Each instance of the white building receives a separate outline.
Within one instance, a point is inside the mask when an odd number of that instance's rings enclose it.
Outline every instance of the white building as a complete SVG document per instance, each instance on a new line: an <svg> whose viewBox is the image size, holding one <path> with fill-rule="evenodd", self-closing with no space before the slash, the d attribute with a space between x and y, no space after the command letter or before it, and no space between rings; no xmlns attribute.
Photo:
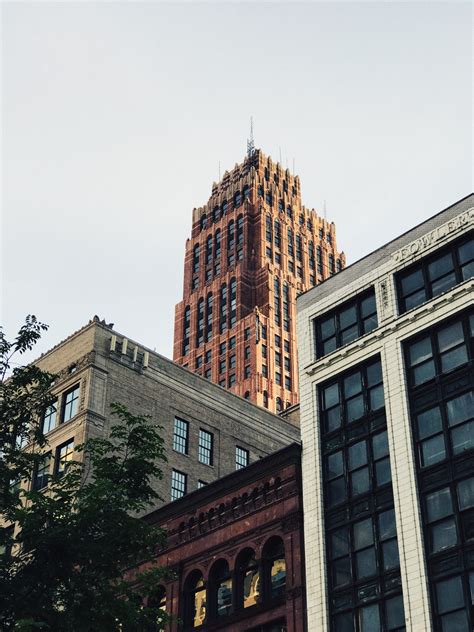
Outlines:
<svg viewBox="0 0 474 632"><path fill-rule="evenodd" d="M310 632L440 631L445 632L470 632L474 627L474 372L474 194L461 200L302 295L297 301L303 462L304 515L308 626Z"/></svg>

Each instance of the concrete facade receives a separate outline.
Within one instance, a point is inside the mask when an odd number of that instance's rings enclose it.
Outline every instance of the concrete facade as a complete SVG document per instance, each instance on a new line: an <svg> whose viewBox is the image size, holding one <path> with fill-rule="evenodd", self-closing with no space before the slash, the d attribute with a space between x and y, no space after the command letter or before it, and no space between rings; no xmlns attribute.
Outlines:
<svg viewBox="0 0 474 632"><path fill-rule="evenodd" d="M164 479L156 482L156 489L165 502L169 502L172 471L176 470L187 477L186 493L196 489L198 482L209 483L236 470L236 445L246 451L249 464L299 439L299 429L293 425L189 371L113 330L112 326L95 317L88 324L39 358L35 363L42 369L57 374L52 393L57 396L57 411L50 429L46 433L52 458L49 473L58 466L59 448L71 441L75 446L90 437L107 435L113 420L109 405L114 402L124 403L132 413L150 415L162 428L169 463L163 465ZM185 454L173 449L173 438L176 418L187 422L187 437ZM212 435L212 452L211 463L205 463L198 458L200 429Z"/></svg>
<svg viewBox="0 0 474 632"><path fill-rule="evenodd" d="M433 544L433 531L424 512L442 485L451 480L451 488L473 484L465 476L474 472L472 449L466 449L449 458L436 455L432 466L421 462L424 447L415 435L414 394L429 389L445 388L446 382L467 396L466 385L473 382L473 340L466 339L467 359L457 370L441 371L424 385L414 388L408 380L407 342L417 336L435 336L441 325L462 320L465 333L472 313L474 281L468 273L444 291L405 311L400 308L399 274L417 262L434 261L437 255L468 242L474 226L474 198L472 194L364 258L300 297L297 302L300 384L300 418L303 448L303 473L308 629L324 632L331 630L406 630L411 632L469 630L474 623L468 604L468 576L474 580L471 515L459 501L456 523L457 543ZM401 586L398 590L403 594L404 620L393 627L388 620L387 599L360 596L371 582L359 581L352 565L352 579L344 578L351 591L352 607L335 601L336 590L335 545L330 543L332 513L328 512L331 446L326 436L338 437L338 430L331 436L321 394L324 386L377 358L381 362L392 485L386 484L384 493L389 501L393 490ZM370 287L375 289L378 326L368 333L324 355L317 353L316 327L329 313L365 293ZM443 595L448 595L454 585L459 605L444 605ZM368 515L379 494L374 482L364 516ZM348 404L343 403L338 423L347 424ZM379 608L371 622L365 617L372 602ZM356 502L347 504L348 522L352 523ZM344 480L348 479L350 466L344 463ZM349 438L344 451L354 445ZM448 446L449 427L444 440ZM463 413L472 416L473 408ZM376 541L376 550L383 545Z"/></svg>
<svg viewBox="0 0 474 632"><path fill-rule="evenodd" d="M345 255L337 251L335 226L302 204L300 179L256 149L251 155L224 175L221 181L213 184L211 197L205 206L194 209L191 238L186 241L183 292L183 299L176 307L173 357L175 361L240 395L277 413L298 402L298 384L295 305L297 295L327 278L345 265Z"/></svg>

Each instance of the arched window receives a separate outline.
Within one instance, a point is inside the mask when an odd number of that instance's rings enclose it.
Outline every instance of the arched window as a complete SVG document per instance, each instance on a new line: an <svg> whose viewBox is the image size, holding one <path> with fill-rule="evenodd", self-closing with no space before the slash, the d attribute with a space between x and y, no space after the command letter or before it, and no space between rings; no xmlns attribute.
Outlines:
<svg viewBox="0 0 474 632"><path fill-rule="evenodd" d="M276 399L276 410L278 413L282 412L283 408L282 398L278 397Z"/></svg>
<svg viewBox="0 0 474 632"><path fill-rule="evenodd" d="M274 238L275 248L281 248L281 228L279 220L275 220L274 225Z"/></svg>
<svg viewBox="0 0 474 632"><path fill-rule="evenodd" d="M207 236L206 245L206 255L205 253L206 261L206 265L212 262L212 235Z"/></svg>
<svg viewBox="0 0 474 632"><path fill-rule="evenodd" d="M237 243L239 244L243 243L243 236L244 238L243 232L244 220L242 215L237 216Z"/></svg>
<svg viewBox="0 0 474 632"><path fill-rule="evenodd" d="M224 332L227 328L227 288L226 284L222 284L220 292L220 304L219 323L219 327L220 333Z"/></svg>
<svg viewBox="0 0 474 632"><path fill-rule="evenodd" d="M242 201L242 195L240 191L239 191L235 193L234 198L234 206L237 207L241 205Z"/></svg>
<svg viewBox="0 0 474 632"><path fill-rule="evenodd" d="M269 392L265 391L263 393L263 404L265 408L268 408L268 393Z"/></svg>
<svg viewBox="0 0 474 632"><path fill-rule="evenodd" d="M198 300L197 311L197 318L196 325L197 323L196 342L197 346L199 346L203 343L204 339L204 299L202 298Z"/></svg>
<svg viewBox="0 0 474 632"><path fill-rule="evenodd" d="M215 207L214 207L212 215L213 222L217 222L219 220L220 214L220 210L218 206L217 206Z"/></svg>
<svg viewBox="0 0 474 632"><path fill-rule="evenodd" d="M250 197L250 187L247 185L246 184L243 188L243 195L246 199Z"/></svg>
<svg viewBox="0 0 474 632"><path fill-rule="evenodd" d="M222 204L222 216L225 216L227 212L228 208L228 204L227 200L224 200Z"/></svg>
<svg viewBox="0 0 474 632"><path fill-rule="evenodd" d="M291 220L292 216L292 210L290 205L288 205L287 208L287 215Z"/></svg>
<svg viewBox="0 0 474 632"><path fill-rule="evenodd" d="M207 218L206 214L203 214L200 219L200 229L202 230L206 228L207 226Z"/></svg>
<svg viewBox="0 0 474 632"><path fill-rule="evenodd" d="M221 233L220 229L218 229L215 234L214 243L214 255L215 259L219 259L221 255Z"/></svg>
<svg viewBox="0 0 474 632"><path fill-rule="evenodd" d="M205 336L206 342L210 341L212 338L213 313L213 297L212 293L208 293L206 301L206 329Z"/></svg>
<svg viewBox="0 0 474 632"><path fill-rule="evenodd" d="M239 555L236 562L236 596L238 607L248 608L261 602L260 570L253 549L244 549Z"/></svg>
<svg viewBox="0 0 474 632"><path fill-rule="evenodd" d="M265 543L263 550L263 562L264 584L265 598L273 600L284 596L286 583L286 568L284 544L280 537L274 536Z"/></svg>
<svg viewBox="0 0 474 632"><path fill-rule="evenodd" d="M230 303L229 318L229 328L232 328L236 323L236 304L237 284L236 279L232 277L230 284L230 292L229 299Z"/></svg>
<svg viewBox="0 0 474 632"><path fill-rule="evenodd" d="M185 630L189 630L200 627L204 622L206 615L206 587L201 573L197 570L190 573L185 581L184 588L184 624Z"/></svg>
<svg viewBox="0 0 474 632"><path fill-rule="evenodd" d="M183 355L187 355L189 353L190 335L191 313L190 306L186 306L184 313L183 330Z"/></svg>
<svg viewBox="0 0 474 632"><path fill-rule="evenodd" d="M194 246L193 255L193 273L195 273L199 272L199 266L200 250L200 246L201 245L197 244Z"/></svg>
<svg viewBox="0 0 474 632"><path fill-rule="evenodd" d="M234 248L235 244L235 224L234 220L231 220L228 225L228 241L227 246L228 250L230 250Z"/></svg>
<svg viewBox="0 0 474 632"><path fill-rule="evenodd" d="M211 568L209 576L209 613L211 618L219 618L227 615L232 612L232 578L227 561L223 560L219 560Z"/></svg>

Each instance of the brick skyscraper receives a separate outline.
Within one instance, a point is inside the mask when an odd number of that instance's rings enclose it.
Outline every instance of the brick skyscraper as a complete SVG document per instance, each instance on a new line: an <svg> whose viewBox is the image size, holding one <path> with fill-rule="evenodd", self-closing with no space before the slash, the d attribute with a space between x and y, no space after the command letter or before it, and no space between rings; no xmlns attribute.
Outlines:
<svg viewBox="0 0 474 632"><path fill-rule="evenodd" d="M335 226L302 205L299 176L295 176L258 150L254 150L230 172L226 172L220 182L213 184L211 197L205 206L194 209L191 238L186 241L183 299L175 308L174 360L179 364L262 406L277 412L299 401L297 364L295 303L297 294L307 290L344 267L345 255L337 252Z"/></svg>

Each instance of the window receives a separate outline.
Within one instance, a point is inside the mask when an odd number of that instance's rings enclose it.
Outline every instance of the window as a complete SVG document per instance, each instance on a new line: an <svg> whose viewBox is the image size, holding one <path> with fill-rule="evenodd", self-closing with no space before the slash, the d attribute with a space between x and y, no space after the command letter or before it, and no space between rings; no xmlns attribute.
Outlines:
<svg viewBox="0 0 474 632"><path fill-rule="evenodd" d="M228 201L226 200L224 200L222 204L221 211L222 216L225 216L227 212L228 208Z"/></svg>
<svg viewBox="0 0 474 632"><path fill-rule="evenodd" d="M285 389L292 391L291 390L292 386L291 381L291 377L289 376L285 376Z"/></svg>
<svg viewBox="0 0 474 632"><path fill-rule="evenodd" d="M236 366L236 356L237 355L233 354L229 356L229 369L234 369Z"/></svg>
<svg viewBox="0 0 474 632"><path fill-rule="evenodd" d="M281 385L282 383L282 376L281 372L276 372L275 375L275 381L277 385Z"/></svg>
<svg viewBox="0 0 474 632"><path fill-rule="evenodd" d="M313 241L309 241L308 244L308 252L309 266L313 271L315 268L314 247L314 245Z"/></svg>
<svg viewBox="0 0 474 632"><path fill-rule="evenodd" d="M278 367L282 366L281 365L281 361L282 357L281 352L279 352L275 351L275 365Z"/></svg>
<svg viewBox="0 0 474 632"><path fill-rule="evenodd" d="M235 244L235 224L234 220L230 220L229 224L228 225L227 242L227 246L228 250L230 250L234 248Z"/></svg>
<svg viewBox="0 0 474 632"><path fill-rule="evenodd" d="M51 453L46 453L38 462L35 467L33 479L33 490L37 491L46 487L48 484L50 472L51 460Z"/></svg>
<svg viewBox="0 0 474 632"><path fill-rule="evenodd" d="M281 398L277 396L276 401L276 412L279 413L283 411L283 403Z"/></svg>
<svg viewBox="0 0 474 632"><path fill-rule="evenodd" d="M70 440L60 446L58 446L56 450L55 469L55 474L59 477L63 476L69 463L73 460L74 447L74 443L72 438Z"/></svg>
<svg viewBox="0 0 474 632"><path fill-rule="evenodd" d="M173 450L180 453L184 454L188 454L188 442L189 426L188 422L181 419L176 416L174 420L173 439Z"/></svg>
<svg viewBox="0 0 474 632"><path fill-rule="evenodd" d="M287 215L291 220L292 216L292 211L291 206L288 205L286 211Z"/></svg>
<svg viewBox="0 0 474 632"><path fill-rule="evenodd" d="M237 445L235 451L235 455L236 471L245 467L249 464L249 451Z"/></svg>
<svg viewBox="0 0 474 632"><path fill-rule="evenodd" d="M274 223L274 242L275 248L281 249L281 226L279 220L275 220Z"/></svg>
<svg viewBox="0 0 474 632"><path fill-rule="evenodd" d="M237 306L236 308L237 302L236 298L237 296L237 282L235 278L232 278L230 284L230 293L229 298L230 302L229 319L229 329L235 326L237 318Z"/></svg>
<svg viewBox="0 0 474 632"><path fill-rule="evenodd" d="M302 260L302 242L301 235L298 233L296 236L296 259L301 262Z"/></svg>
<svg viewBox="0 0 474 632"><path fill-rule="evenodd" d="M269 401L268 397L268 393L265 389L265 391L263 391L263 406L266 408L268 408Z"/></svg>
<svg viewBox="0 0 474 632"><path fill-rule="evenodd" d="M228 380L228 387L231 388L236 385L236 378L235 374L230 374Z"/></svg>
<svg viewBox="0 0 474 632"><path fill-rule="evenodd" d="M213 240L212 235L209 235L206 240L206 247L205 254L206 264L210 264L212 260L212 259L213 247L212 249L213 243L212 245Z"/></svg>
<svg viewBox="0 0 474 632"><path fill-rule="evenodd" d="M271 217L270 215L266 215L266 222L265 229L266 241L270 243L272 243L272 222Z"/></svg>
<svg viewBox="0 0 474 632"><path fill-rule="evenodd" d="M247 185L246 184L243 188L243 194L244 198L248 199L250 196L250 187Z"/></svg>
<svg viewBox="0 0 474 632"><path fill-rule="evenodd" d="M317 270L318 274L322 274L323 269L322 262L322 250L320 246L317 246L316 251L317 266Z"/></svg>
<svg viewBox="0 0 474 632"><path fill-rule="evenodd" d="M227 561L223 560L218 560L211 568L209 575L209 611L211 619L226 616L232 612L232 578Z"/></svg>
<svg viewBox="0 0 474 632"><path fill-rule="evenodd" d="M211 368L204 370L204 377L207 379L211 379L212 373L212 372Z"/></svg>
<svg viewBox="0 0 474 632"><path fill-rule="evenodd" d="M214 243L214 255L215 259L219 259L221 255L221 233L220 229L218 229L215 234Z"/></svg>
<svg viewBox="0 0 474 632"><path fill-rule="evenodd" d="M262 325L261 328L261 333L262 339L267 339L267 327L266 325Z"/></svg>
<svg viewBox="0 0 474 632"><path fill-rule="evenodd" d="M211 362L212 355L212 351L211 350L207 350L205 354L205 362L207 365L210 361Z"/></svg>
<svg viewBox="0 0 474 632"><path fill-rule="evenodd" d="M239 554L236 563L236 583L237 581L236 591L239 607L248 608L260 603L261 599L261 582L259 565L256 559L253 549L246 549Z"/></svg>
<svg viewBox="0 0 474 632"><path fill-rule="evenodd" d="M197 570L190 573L186 579L184 585L184 626L186 630L197 628L204 624L206 617L207 608L206 591L206 587L201 573Z"/></svg>
<svg viewBox="0 0 474 632"><path fill-rule="evenodd" d="M219 346L219 355L221 355L225 353L226 352L226 348L227 346L226 342L221 342Z"/></svg>
<svg viewBox="0 0 474 632"><path fill-rule="evenodd" d="M334 256L331 254L329 254L328 257L328 263L330 275L335 273L335 265Z"/></svg>
<svg viewBox="0 0 474 632"><path fill-rule="evenodd" d="M227 288L226 284L222 284L220 292L220 307L219 324L219 328L221 334L227 329Z"/></svg>
<svg viewBox="0 0 474 632"><path fill-rule="evenodd" d="M183 326L183 355L187 355L189 353L190 339L191 312L190 307L186 306L184 313Z"/></svg>
<svg viewBox="0 0 474 632"><path fill-rule="evenodd" d="M375 297L375 291L372 289L345 303L336 309L320 317L315 320L316 338L316 353L318 358L323 356L373 330L378 326Z"/></svg>
<svg viewBox="0 0 474 632"><path fill-rule="evenodd" d="M249 365L246 365L244 368L244 377L245 379L250 378L251 374L251 369Z"/></svg>
<svg viewBox="0 0 474 632"><path fill-rule="evenodd" d="M288 259L288 268L290 272L294 273L294 261L290 259L289 261Z"/></svg>
<svg viewBox="0 0 474 632"><path fill-rule="evenodd" d="M64 394L63 405L63 410L62 421L67 422L76 415L78 411L79 393L79 385L77 385L71 389Z"/></svg>
<svg viewBox="0 0 474 632"><path fill-rule="evenodd" d="M199 368L202 367L203 362L203 358L202 355L197 357L196 356L195 364L195 368Z"/></svg>
<svg viewBox="0 0 474 632"><path fill-rule="evenodd" d="M285 356L284 361L284 366L286 371L290 372L291 366L291 361L289 356Z"/></svg>
<svg viewBox="0 0 474 632"><path fill-rule="evenodd" d="M281 337L279 335L275 335L275 345L277 348L281 348Z"/></svg>
<svg viewBox="0 0 474 632"><path fill-rule="evenodd" d="M225 358L219 361L219 373L224 373L226 370L226 362Z"/></svg>
<svg viewBox="0 0 474 632"><path fill-rule="evenodd" d="M244 220L242 215L239 215L237 219L237 244L242 244L244 240L244 233L243 229L244 227Z"/></svg>
<svg viewBox="0 0 474 632"><path fill-rule="evenodd" d="M275 600L284 597L286 586L286 566L284 545L282 539L275 536L265 543L263 550L264 595L271 600Z"/></svg>
<svg viewBox="0 0 474 632"><path fill-rule="evenodd" d="M468 236L454 242L446 248L439 250L432 256L424 258L396 275L400 313L403 313L448 290L460 283L474 276L474 237L472 231Z"/></svg>
<svg viewBox="0 0 474 632"><path fill-rule="evenodd" d="M57 420L57 400L47 407L44 413L42 423L42 431L44 435L49 432L55 428Z"/></svg>
<svg viewBox="0 0 474 632"><path fill-rule="evenodd" d="M251 332L250 328L246 328L244 332L244 338L246 341L250 339L250 336Z"/></svg>
<svg viewBox="0 0 474 632"><path fill-rule="evenodd" d="M199 346L203 343L204 339L204 298L200 298L197 305L196 324L196 345Z"/></svg>
<svg viewBox="0 0 474 632"><path fill-rule="evenodd" d="M287 353L291 352L290 351L290 346L289 341L285 339L284 342L284 351Z"/></svg>
<svg viewBox="0 0 474 632"><path fill-rule="evenodd" d="M242 193L239 191L235 193L234 198L234 207L239 207L242 203L243 199L242 197Z"/></svg>
<svg viewBox="0 0 474 632"><path fill-rule="evenodd" d="M288 254L289 257L293 258L294 254L293 236L293 232L291 228L288 228L287 234L288 236L288 244L287 248Z"/></svg>
<svg viewBox="0 0 474 632"><path fill-rule="evenodd" d="M268 372L267 365L263 364L262 365L262 376L266 378L268 377Z"/></svg>
<svg viewBox="0 0 474 632"><path fill-rule="evenodd" d="M201 488L206 486L208 483L202 480L198 480L197 485L197 489L201 489Z"/></svg>
<svg viewBox="0 0 474 632"><path fill-rule="evenodd" d="M233 337L229 338L229 350L231 350L235 348L236 344L236 338L235 336L231 336Z"/></svg>
<svg viewBox="0 0 474 632"><path fill-rule="evenodd" d="M187 493L187 475L177 470L173 469L171 476L171 501L181 498Z"/></svg>
<svg viewBox="0 0 474 632"><path fill-rule="evenodd" d="M281 325L281 298L280 293L281 295L280 282L276 276L274 279L274 318L276 326Z"/></svg>
<svg viewBox="0 0 474 632"><path fill-rule="evenodd" d="M249 360L251 356L251 353L250 346L246 346L244 350L244 356L245 360Z"/></svg>
<svg viewBox="0 0 474 632"><path fill-rule="evenodd" d="M199 462L208 465L213 465L213 434L205 430L201 429L199 431L198 458Z"/></svg>

